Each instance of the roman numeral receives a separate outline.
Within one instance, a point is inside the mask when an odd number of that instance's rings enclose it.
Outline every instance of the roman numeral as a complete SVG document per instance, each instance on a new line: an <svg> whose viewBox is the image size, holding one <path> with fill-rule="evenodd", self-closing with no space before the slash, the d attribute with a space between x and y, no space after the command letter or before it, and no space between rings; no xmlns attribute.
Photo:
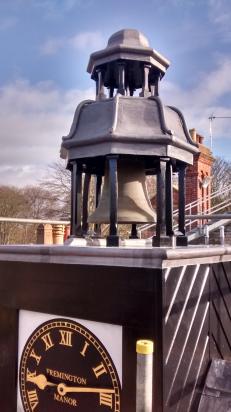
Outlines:
<svg viewBox="0 0 231 412"><path fill-rule="evenodd" d="M69 346L72 347L72 333L74 333L69 331L63 330L59 330L59 331L61 335L61 341L58 343L61 345Z"/></svg>
<svg viewBox="0 0 231 412"><path fill-rule="evenodd" d="M95 375L98 380L99 376L105 373L107 373L107 369L106 371L104 364L101 362L97 367L93 368L92 368Z"/></svg>
<svg viewBox="0 0 231 412"><path fill-rule="evenodd" d="M37 364L38 366L42 357L37 355L34 350L33 348L29 356L35 359Z"/></svg>
<svg viewBox="0 0 231 412"><path fill-rule="evenodd" d="M43 336L41 338L45 344L45 349L46 351L50 349L50 348L54 346L54 345L51 339L50 333L48 333Z"/></svg>
<svg viewBox="0 0 231 412"><path fill-rule="evenodd" d="M34 411L34 410L38 404L39 403L38 400L38 396L36 390L31 390L33 391L27 391L27 393L28 397L31 410Z"/></svg>
<svg viewBox="0 0 231 412"><path fill-rule="evenodd" d="M100 400L100 405L102 405L109 406L112 410L113 402L112 394L102 393L100 391L100 397L99 402Z"/></svg>
<svg viewBox="0 0 231 412"><path fill-rule="evenodd" d="M30 381L30 379L35 377L36 375L36 371L34 372L30 372L30 371L27 367L26 376L27 381Z"/></svg>
<svg viewBox="0 0 231 412"><path fill-rule="evenodd" d="M85 341L84 347L83 348L81 352L79 353L84 357L85 357L87 348L88 348L89 344L89 343Z"/></svg>

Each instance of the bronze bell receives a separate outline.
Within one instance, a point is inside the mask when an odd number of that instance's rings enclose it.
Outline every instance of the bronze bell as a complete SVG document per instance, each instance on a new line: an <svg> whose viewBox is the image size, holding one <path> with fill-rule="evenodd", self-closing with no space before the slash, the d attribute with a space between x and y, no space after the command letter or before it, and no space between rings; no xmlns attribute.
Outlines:
<svg viewBox="0 0 231 412"><path fill-rule="evenodd" d="M117 223L152 223L156 221L156 214L152 207L148 196L145 179L145 172L143 164L135 160L130 160L120 159L117 164L118 188L118 202ZM88 219L88 223L110 223L109 215L110 211L109 202L109 173L107 168L106 168L103 188L101 197L97 208Z"/></svg>

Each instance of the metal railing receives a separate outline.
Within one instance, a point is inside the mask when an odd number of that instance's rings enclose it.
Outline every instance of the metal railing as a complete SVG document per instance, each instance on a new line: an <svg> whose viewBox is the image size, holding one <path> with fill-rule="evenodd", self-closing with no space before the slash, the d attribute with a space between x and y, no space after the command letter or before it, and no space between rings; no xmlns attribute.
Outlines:
<svg viewBox="0 0 231 412"><path fill-rule="evenodd" d="M17 218L5 217L0 217L0 244L63 244L64 240L69 236L70 221L66 220L36 219Z"/></svg>
<svg viewBox="0 0 231 412"><path fill-rule="evenodd" d="M196 210L196 214L205 214L209 213L211 214L216 213L227 208L227 207L231 206L231 185L230 185L224 189L215 191L209 196L209 195L206 196L188 204L187 204L185 209L186 215L194 215L193 210ZM185 226L187 231L191 231L193 227L197 226L201 226L201 219L195 218L194 220L190 219L190 220L186 218L186 222ZM218 200L218 203L214 204L213 206L207 207L209 200L211 204L212 202ZM179 212L178 209L174 211L174 217L178 217L177 216ZM176 229L177 225L173 228ZM227 196L230 194L230 197Z"/></svg>
<svg viewBox="0 0 231 412"><path fill-rule="evenodd" d="M231 206L231 184L225 188L217 190L203 198L200 198L194 201L189 203L185 206L186 219L185 228L186 226L186 231L190 232L194 226L203 227L203 221L195 216L195 219L188 219L187 215L205 214L209 213L211 214L216 213L227 208ZM155 227L155 223L148 223L141 226L138 229L139 236L141 237L143 231L145 231ZM173 228L175 231L177 228L177 222L179 211L179 209L175 209L173 212L173 218L175 222ZM207 208L208 202L213 202L217 200L219 202L213 205ZM193 213L194 210L197 213Z"/></svg>
<svg viewBox="0 0 231 412"><path fill-rule="evenodd" d="M203 198L204 199L200 198L195 201L188 203L185 207L186 219L186 223L185 225L187 234L191 232L193 227L195 232L198 228L198 231L203 230L204 225L208 224L208 220L214 219L210 216L216 213L216 218L214 215L215 220L221 219L221 226L224 219L230 219L229 215L223 214L217 215L217 212L224 210L231 206L231 184L225 188L221 190L215 190L209 197L208 195ZM66 220L36 219L13 218L5 217L0 217L0 223L12 223L26 225L30 224L34 224L41 225L39 224L62 225L65 227L70 225L70 221ZM138 232L140 238L143 231L148 230L154 227L156 223L150 224L148 223L139 227L138 228ZM174 209L173 214L174 222L173 229L177 230L178 225L177 224L179 209ZM207 205L209 203L218 201L214 205L208 208ZM104 230L107 230L108 225L105 225Z"/></svg>
<svg viewBox="0 0 231 412"><path fill-rule="evenodd" d="M70 221L51 220L47 219L32 219L18 218L0 217L0 223L2 222L9 223L28 224L44 224L59 225L63 225L65 226L70 225Z"/></svg>

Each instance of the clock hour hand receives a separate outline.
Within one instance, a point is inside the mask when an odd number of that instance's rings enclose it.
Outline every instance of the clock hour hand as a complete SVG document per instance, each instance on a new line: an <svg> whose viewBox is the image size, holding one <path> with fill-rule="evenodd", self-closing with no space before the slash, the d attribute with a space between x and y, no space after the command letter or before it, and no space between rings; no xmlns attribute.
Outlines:
<svg viewBox="0 0 231 412"><path fill-rule="evenodd" d="M65 384L62 383L57 386L57 390L59 394L59 395L63 396L67 393L75 392L76 393L98 393L111 394L115 393L115 390L113 389L102 388L84 387L70 387L65 385Z"/></svg>
<svg viewBox="0 0 231 412"><path fill-rule="evenodd" d="M34 376L27 376L27 381L31 382L38 386L39 389L43 390L48 386L57 386L57 384L52 383L48 381L45 375L41 374L40 375Z"/></svg>

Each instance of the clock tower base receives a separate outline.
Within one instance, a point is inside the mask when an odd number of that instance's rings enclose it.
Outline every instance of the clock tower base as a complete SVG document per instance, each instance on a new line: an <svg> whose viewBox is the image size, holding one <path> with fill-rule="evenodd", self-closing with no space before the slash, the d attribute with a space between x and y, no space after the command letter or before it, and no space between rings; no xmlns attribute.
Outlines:
<svg viewBox="0 0 231 412"><path fill-rule="evenodd" d="M1 246L0 252L0 379L1 384L0 399L0 410L6 412L17 412L17 406L18 342L21 332L18 321L18 314L22 310L30 311L35 318L37 313L51 314L55 317L77 318L105 325L114 325L122 328L122 354L121 381L122 389L121 412L134 412L136 397L136 341L140 339L154 340L153 383L153 412L197 411L208 368L213 358L231 358L231 323L229 313L231 305L230 289L231 279L231 247L191 247L183 248L121 247L117 248L95 247L45 246ZM111 335L111 342L117 347L117 336Z"/></svg>

